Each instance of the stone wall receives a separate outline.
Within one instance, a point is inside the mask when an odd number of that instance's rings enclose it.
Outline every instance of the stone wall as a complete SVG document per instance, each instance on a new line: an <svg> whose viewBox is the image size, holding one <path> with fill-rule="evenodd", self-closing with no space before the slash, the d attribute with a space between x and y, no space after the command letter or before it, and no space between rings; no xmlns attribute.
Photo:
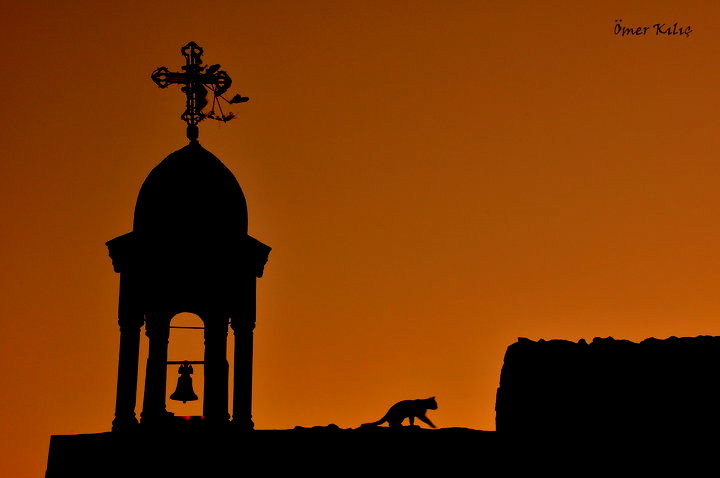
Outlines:
<svg viewBox="0 0 720 478"><path fill-rule="evenodd" d="M650 338L638 343L610 338L595 338L591 343L581 340L577 343L564 340L532 340L521 338L507 349L501 374L496 403L496 431L514 434L543 433L638 433L717 432L720 421L720 337L699 336L681 338L673 337L663 340Z"/></svg>

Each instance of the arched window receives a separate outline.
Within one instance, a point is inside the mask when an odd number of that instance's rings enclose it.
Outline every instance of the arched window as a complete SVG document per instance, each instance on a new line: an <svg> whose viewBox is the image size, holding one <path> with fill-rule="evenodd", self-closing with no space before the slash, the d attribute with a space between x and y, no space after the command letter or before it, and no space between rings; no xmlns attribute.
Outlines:
<svg viewBox="0 0 720 478"><path fill-rule="evenodd" d="M168 361L203 361L204 353L204 325L199 316L191 313L181 313L172 318L171 324L168 351ZM167 411L173 413L177 416L203 416L203 408L204 366L200 364L192 364L193 373L191 376L193 389L199 400L183 402L170 399L178 384L180 364L169 364L167 369L166 402Z"/></svg>

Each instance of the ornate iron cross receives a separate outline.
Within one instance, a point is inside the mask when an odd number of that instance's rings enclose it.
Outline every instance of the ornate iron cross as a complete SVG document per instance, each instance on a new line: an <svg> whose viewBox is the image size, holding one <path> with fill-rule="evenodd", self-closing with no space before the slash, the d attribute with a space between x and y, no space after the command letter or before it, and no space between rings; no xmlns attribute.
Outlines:
<svg viewBox="0 0 720 478"><path fill-rule="evenodd" d="M223 100L230 104L246 102L250 99L237 94L228 101L223 95L231 87L232 81L226 72L220 69L220 64L206 66L202 65L201 58L204 50L194 42L191 42L181 48L181 52L186 60L186 65L181 67L184 72L171 72L165 67L157 68L151 75L152 80L162 89L172 84L183 84L181 91L186 94L186 109L180 118L187 123L187 137L192 141L196 141L199 133L197 124L206 118L227 122L235 117L232 112L224 113L219 100ZM202 111L208 104L207 94L209 88L213 93L213 103L210 111L206 114ZM215 112L216 105L219 110L219 114Z"/></svg>

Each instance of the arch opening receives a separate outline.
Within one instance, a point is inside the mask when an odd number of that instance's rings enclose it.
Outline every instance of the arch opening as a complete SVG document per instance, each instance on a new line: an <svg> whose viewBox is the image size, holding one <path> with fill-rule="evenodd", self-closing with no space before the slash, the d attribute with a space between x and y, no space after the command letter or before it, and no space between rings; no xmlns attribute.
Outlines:
<svg viewBox="0 0 720 478"><path fill-rule="evenodd" d="M170 323L171 327L169 336L168 353L168 361L203 361L204 349L203 320L195 314L189 313L181 313L174 316ZM191 376L193 389L198 398L197 400L184 402L170 399L178 384L180 364L168 364L166 387L166 409L179 417L203 415L203 395L205 371L203 364L192 364L193 373ZM176 328L178 327L199 327L197 328Z"/></svg>

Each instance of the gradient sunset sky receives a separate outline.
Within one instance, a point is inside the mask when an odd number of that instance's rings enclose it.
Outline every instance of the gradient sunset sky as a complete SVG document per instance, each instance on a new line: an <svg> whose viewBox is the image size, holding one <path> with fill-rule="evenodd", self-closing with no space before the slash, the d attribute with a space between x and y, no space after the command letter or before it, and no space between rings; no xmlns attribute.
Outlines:
<svg viewBox="0 0 720 478"><path fill-rule="evenodd" d="M250 102L232 107L238 118L226 125L207 121L200 126L200 143L233 170L248 199L250 234L274 248L258 288L253 416L258 429L335 424L347 428L378 419L397 400L436 396L440 408L429 415L437 426L494 430L494 401L505 349L519 337L576 340L610 336L638 341L648 337L720 335L720 119L720 2L714 1L273 1L193 2L1 1L0 17L3 51L0 182L0 303L3 418L0 422L0 476L35 477L44 472L50 435L107 432L113 418L118 345L117 282L104 242L131 230L136 194L149 171L168 154L186 145L180 88L159 89L148 77L160 65L176 71L183 63L179 47L192 40L204 47L206 64L220 63L234 81L230 92L251 97ZM170 360L202 357L201 336L182 330L171 337ZM624 26L691 25L691 35L614 35L619 19ZM171 412L199 415L200 405L168 402ZM201 367L196 367L196 391L201 390Z"/></svg>

